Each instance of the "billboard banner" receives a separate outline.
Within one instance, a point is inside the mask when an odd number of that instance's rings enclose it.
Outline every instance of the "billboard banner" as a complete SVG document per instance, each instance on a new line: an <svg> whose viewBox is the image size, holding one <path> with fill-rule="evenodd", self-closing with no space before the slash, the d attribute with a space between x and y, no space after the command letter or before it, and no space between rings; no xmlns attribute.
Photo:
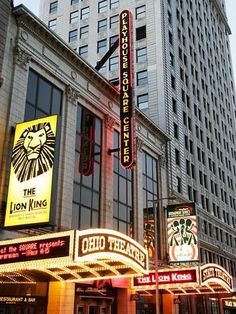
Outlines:
<svg viewBox="0 0 236 314"><path fill-rule="evenodd" d="M120 148L120 159L121 165L125 168L132 168L135 162L134 157L134 119L133 96L133 81L132 77L133 75L132 44L132 16L130 11L125 10L120 13L120 34L119 38L120 42L119 44L120 50L120 119L121 123L120 132L120 137L121 141Z"/></svg>
<svg viewBox="0 0 236 314"><path fill-rule="evenodd" d="M168 242L169 264L177 264L188 263L192 264L198 262L199 260L198 235L197 232L197 221L195 205L194 203L189 203L185 204L180 204L167 206L167 228Z"/></svg>
<svg viewBox="0 0 236 314"><path fill-rule="evenodd" d="M26 226L34 224L50 223L50 217L52 190L53 176L57 129L57 116L54 115L22 123L16 125L11 164L5 220L4 227Z"/></svg>

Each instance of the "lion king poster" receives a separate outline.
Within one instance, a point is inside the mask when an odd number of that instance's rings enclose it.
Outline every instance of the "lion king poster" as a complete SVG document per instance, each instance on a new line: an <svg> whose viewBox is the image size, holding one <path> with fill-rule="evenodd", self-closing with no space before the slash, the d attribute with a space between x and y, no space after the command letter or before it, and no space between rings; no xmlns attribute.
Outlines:
<svg viewBox="0 0 236 314"><path fill-rule="evenodd" d="M4 226L6 227L25 226L35 224L49 223L50 219L50 214L52 191L52 185L54 165L56 141L57 123L57 116L54 115L27 122L21 123L16 125L12 154L10 174L6 212Z"/></svg>

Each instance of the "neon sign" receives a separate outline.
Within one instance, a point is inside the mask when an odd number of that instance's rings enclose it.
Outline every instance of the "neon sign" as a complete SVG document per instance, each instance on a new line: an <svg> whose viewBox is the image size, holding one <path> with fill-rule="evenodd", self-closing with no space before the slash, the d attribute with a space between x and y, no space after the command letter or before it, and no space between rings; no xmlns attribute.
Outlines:
<svg viewBox="0 0 236 314"><path fill-rule="evenodd" d="M82 259L95 258L99 258L99 256L103 258L107 256L118 258L118 255L127 259L131 260L140 267L146 269L148 268L148 263L147 254L146 250L135 241L133 239L114 231L108 233L106 229L93 229L91 230L87 230L77 233L77 257L78 261Z"/></svg>
<svg viewBox="0 0 236 314"><path fill-rule="evenodd" d="M120 155L121 165L126 168L131 168L134 164L134 113L132 95L133 91L132 90L133 81L132 83L132 49L131 34L132 26L131 13L127 10L123 10L120 15L120 81L120 117L121 123L120 136L121 140Z"/></svg>
<svg viewBox="0 0 236 314"><path fill-rule="evenodd" d="M191 269L193 270L186 270L166 271L159 271L158 274L158 283L159 285L184 283L195 283L197 280L196 269ZM139 276L134 278L134 286L151 286L156 284L155 273L150 273L147 275Z"/></svg>
<svg viewBox="0 0 236 314"><path fill-rule="evenodd" d="M232 288L232 278L226 270L218 265L214 264L209 264L201 267L201 280L203 284L205 284L210 281L215 281L216 279L220 281L225 283L231 290Z"/></svg>

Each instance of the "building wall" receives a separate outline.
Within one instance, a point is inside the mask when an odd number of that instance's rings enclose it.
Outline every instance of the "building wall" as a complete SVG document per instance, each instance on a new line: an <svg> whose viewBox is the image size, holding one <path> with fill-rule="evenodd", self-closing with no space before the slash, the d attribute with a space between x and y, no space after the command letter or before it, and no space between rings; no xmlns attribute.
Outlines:
<svg viewBox="0 0 236 314"><path fill-rule="evenodd" d="M49 11L49 0L43 0L41 10L41 17L46 23L53 18L57 19L56 31L68 42L69 30L78 29L78 39L81 27L89 23L89 29L88 39L76 40L70 45L78 51L81 46L88 45L88 53L87 60L94 66L101 57L97 52L97 41L107 38L108 43L110 37L118 33L118 25L112 29L109 25L109 19L125 8L129 8L133 14L133 24L134 54L140 48L147 47L147 60L140 63L134 62L134 78L136 83L137 72L148 70L148 82L135 88L135 97L148 93L148 106L142 109L154 122L169 134L172 139L168 148L168 167L169 187L179 198L180 202L193 201L197 204L199 219L199 229L202 249L201 250L202 262L215 261L226 267L235 275L235 246L236 204L235 187L236 161L235 140L236 133L235 122L235 94L229 40L230 29L227 20L224 1L138 1L119 1L116 9L110 9L111 1L107 1L107 10L98 14L98 4L91 1L84 1L72 6L67 2L58 1L58 11L52 15ZM80 14L82 8L90 6L90 14L88 20L81 21L79 16L77 24L69 24L69 14L77 9ZM106 68L100 71L111 81L118 77L118 69L110 72L108 62ZM146 38L136 41L136 29L146 25ZM108 26L104 32L97 32L97 22L107 18ZM145 13L136 18L137 11L143 6ZM117 56L116 51L112 57Z"/></svg>

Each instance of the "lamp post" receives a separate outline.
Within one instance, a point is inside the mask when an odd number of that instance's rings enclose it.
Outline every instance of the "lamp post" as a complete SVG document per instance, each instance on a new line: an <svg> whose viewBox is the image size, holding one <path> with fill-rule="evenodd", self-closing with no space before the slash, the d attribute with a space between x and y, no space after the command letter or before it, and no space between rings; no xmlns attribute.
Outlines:
<svg viewBox="0 0 236 314"><path fill-rule="evenodd" d="M157 221L158 217L157 212L159 208L159 204L164 200L176 200L177 197L175 196L169 196L171 197L158 198L160 199L153 200L149 200L146 202L151 202L153 203L153 207L154 227L154 238L155 246L154 257L155 277L155 283L156 281L155 288L155 292L156 310L156 314L160 314L160 310L159 293L158 274L158 238Z"/></svg>

